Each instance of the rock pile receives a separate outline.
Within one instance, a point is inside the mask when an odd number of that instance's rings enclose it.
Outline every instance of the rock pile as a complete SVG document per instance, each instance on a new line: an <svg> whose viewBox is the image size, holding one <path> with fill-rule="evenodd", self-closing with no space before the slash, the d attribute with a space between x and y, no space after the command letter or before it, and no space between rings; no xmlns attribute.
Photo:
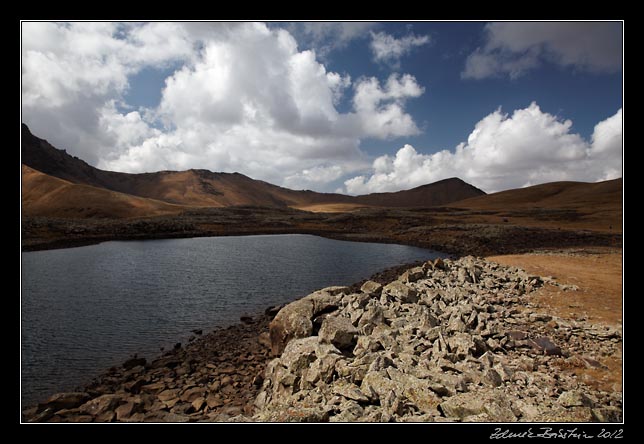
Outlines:
<svg viewBox="0 0 644 444"><path fill-rule="evenodd" d="M600 391L587 385L572 373L557 370L574 366L600 367L600 357L621 352L621 330L591 325L583 320L569 321L535 311L525 295L544 285L559 285L554 279L530 275L522 270L471 257L465 257L455 261L438 259L408 270L386 286L368 280L357 293L346 287L328 287L284 307L270 324L271 350L277 356L267 366L262 387L255 401L256 411L252 417L240 416L235 420L336 422L371 421L480 421L493 422L598 421L603 422L622 421L622 393ZM572 287L561 286L562 290L575 291Z"/></svg>

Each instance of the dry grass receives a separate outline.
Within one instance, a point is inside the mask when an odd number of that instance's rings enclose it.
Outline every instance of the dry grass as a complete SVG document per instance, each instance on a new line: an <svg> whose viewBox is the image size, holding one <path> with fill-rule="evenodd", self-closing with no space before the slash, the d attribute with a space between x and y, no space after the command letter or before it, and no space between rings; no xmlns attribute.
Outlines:
<svg viewBox="0 0 644 444"><path fill-rule="evenodd" d="M498 263L520 267L533 274L555 277L558 282L579 286L579 291L563 291L557 287L547 285L535 292L530 299L543 311L568 320L586 319L594 324L610 325L621 329L623 317L623 266L621 249L604 249L594 248L585 254L573 254L564 252L560 254L538 254L495 256L487 258ZM583 365L573 365L562 363L561 370L575 373L581 380L602 390L615 391L622 391L622 352L615 355L599 357L599 361L605 368L587 368Z"/></svg>

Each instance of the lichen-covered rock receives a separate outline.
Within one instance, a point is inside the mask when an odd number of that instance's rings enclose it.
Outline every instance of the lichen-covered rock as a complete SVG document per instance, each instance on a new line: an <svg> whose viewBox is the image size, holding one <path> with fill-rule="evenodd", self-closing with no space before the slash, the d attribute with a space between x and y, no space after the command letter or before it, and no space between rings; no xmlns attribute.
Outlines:
<svg viewBox="0 0 644 444"><path fill-rule="evenodd" d="M319 332L320 341L332 344L340 350L351 348L355 345L356 338L358 331L349 318L336 316L327 316L323 322Z"/></svg>
<svg viewBox="0 0 644 444"><path fill-rule="evenodd" d="M583 406L588 407L594 407L594 402L589 396L582 392L577 390L572 390L564 392L559 396L558 401L562 406L567 407Z"/></svg>
<svg viewBox="0 0 644 444"><path fill-rule="evenodd" d="M342 298L337 296L349 290L347 287L328 287L315 292L299 300L289 304L280 310L270 324L269 329L272 355L279 355L284 349L286 345L291 339L308 337L312 334L313 328L313 319L321 313L338 307Z"/></svg>
<svg viewBox="0 0 644 444"><path fill-rule="evenodd" d="M380 294L381 291L383 286L379 283L372 281L369 280L364 283L361 287L361 291L364 293L371 294Z"/></svg>
<svg viewBox="0 0 644 444"><path fill-rule="evenodd" d="M293 373L300 373L309 367L314 361L332 353L339 356L340 352L336 347L331 344L325 343L320 343L319 338L314 336L306 338L298 339L289 342L279 360L280 364Z"/></svg>
<svg viewBox="0 0 644 444"><path fill-rule="evenodd" d="M414 303L418 301L417 291L400 281L394 281L382 288L382 294L385 295L390 296L402 303Z"/></svg>
<svg viewBox="0 0 644 444"><path fill-rule="evenodd" d="M458 394L449 398L441 403L439 409L449 418L457 418L462 420L479 421L482 418L470 418L485 414L487 420L493 422L513 422L517 419L512 410L512 406L509 399L503 392L497 391L484 391L476 393L473 392Z"/></svg>

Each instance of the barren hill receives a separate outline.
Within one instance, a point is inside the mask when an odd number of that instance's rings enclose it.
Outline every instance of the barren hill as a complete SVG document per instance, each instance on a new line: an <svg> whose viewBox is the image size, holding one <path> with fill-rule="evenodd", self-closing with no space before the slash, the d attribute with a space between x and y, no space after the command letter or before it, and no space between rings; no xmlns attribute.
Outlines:
<svg viewBox="0 0 644 444"><path fill-rule="evenodd" d="M31 216L100 218L126 218L172 214L180 212L184 207L163 202L129 195L87 185L77 184L39 172L22 164L22 210L24 215Z"/></svg>
<svg viewBox="0 0 644 444"><path fill-rule="evenodd" d="M596 183L574 182L552 182L524 188L509 190L463 200L449 204L450 208L473 210L483 213L495 213L501 216L520 218L523 225L558 226L565 222L569 228L603 230L617 232L621 232L623 210L622 203L622 194L623 180L621 178Z"/></svg>
<svg viewBox="0 0 644 444"><path fill-rule="evenodd" d="M200 207L220 207L248 205L286 207L290 206L303 209L314 209L325 211L334 211L366 206L395 207L424 207L448 204L455 201L484 194L484 192L456 178L448 179L409 190L392 193L380 193L361 196L350 196L339 194L292 190L250 178L238 173L217 173L206 170L166 171L150 173L132 174L100 170L33 135L23 123L22 130L22 160L24 164L38 171L73 183L87 185L136 196L158 200L173 204Z"/></svg>
<svg viewBox="0 0 644 444"><path fill-rule="evenodd" d="M621 208L622 200L622 178L595 183L575 182L570 181L562 182L554 182L523 188L504 191L483 196L470 198L453 203L449 206L460 208L479 209L502 209L510 207L519 208L535 207L552 208L569 208L592 207L597 208L597 204L608 209Z"/></svg>

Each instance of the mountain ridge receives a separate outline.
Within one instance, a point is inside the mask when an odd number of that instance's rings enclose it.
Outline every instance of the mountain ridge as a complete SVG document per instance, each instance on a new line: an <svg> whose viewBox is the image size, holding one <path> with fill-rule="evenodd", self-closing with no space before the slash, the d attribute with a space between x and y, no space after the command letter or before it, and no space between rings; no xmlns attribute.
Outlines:
<svg viewBox="0 0 644 444"><path fill-rule="evenodd" d="M165 171L141 173L125 173L101 170L33 135L27 126L22 123L22 160L24 165L41 173L76 184L86 185L142 198L152 199L175 205L198 207L222 207L244 205L307 208L312 206L341 205L352 207L370 206L391 207L425 207L442 205L472 197L484 195L483 191L457 178L446 179L407 190L388 193L376 193L359 196L352 196L335 193L321 193L309 190L293 190L259 180L253 179L240 173L213 172L205 169L193 169L182 171Z"/></svg>

